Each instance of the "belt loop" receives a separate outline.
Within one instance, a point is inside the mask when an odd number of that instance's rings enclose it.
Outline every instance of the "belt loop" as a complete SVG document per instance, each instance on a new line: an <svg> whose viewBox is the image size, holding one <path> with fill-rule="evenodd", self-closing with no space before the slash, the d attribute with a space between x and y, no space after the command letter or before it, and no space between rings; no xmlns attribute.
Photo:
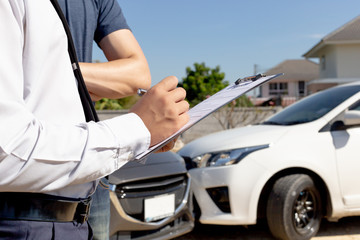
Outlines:
<svg viewBox="0 0 360 240"><path fill-rule="evenodd" d="M76 216L74 217L74 221L75 221L82 224L83 223L87 221L90 214L90 210L91 202L92 200L90 196L89 198L82 200L79 203L76 210Z"/></svg>

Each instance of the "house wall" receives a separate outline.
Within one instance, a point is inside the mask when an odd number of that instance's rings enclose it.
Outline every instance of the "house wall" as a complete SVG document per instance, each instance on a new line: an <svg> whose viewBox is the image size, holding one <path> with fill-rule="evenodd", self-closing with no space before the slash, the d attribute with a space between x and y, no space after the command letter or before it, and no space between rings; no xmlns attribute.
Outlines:
<svg viewBox="0 0 360 240"><path fill-rule="evenodd" d="M334 45L330 45L325 47L319 53L319 57L320 61L319 66L319 78L337 78L337 60L338 62L336 48ZM321 58L324 56L325 58L325 67L324 69L323 65Z"/></svg>
<svg viewBox="0 0 360 240"><path fill-rule="evenodd" d="M260 91L261 93L261 97L266 98L270 97L269 96L269 85L268 83L264 83L266 84L261 85Z"/></svg>
<svg viewBox="0 0 360 240"><path fill-rule="evenodd" d="M288 82L288 95L286 96L297 97L298 95L298 82Z"/></svg>
<svg viewBox="0 0 360 240"><path fill-rule="evenodd" d="M336 49L337 63L337 76L335 77L342 78L349 78L360 77L360 45L358 44L345 44L343 45L337 45Z"/></svg>
<svg viewBox="0 0 360 240"><path fill-rule="evenodd" d="M360 59L360 44L338 44L336 45L331 45L327 46L321 51L319 53L320 62L319 67L319 75L320 79L323 78L352 78L360 76L360 69L359 65ZM322 56L325 56L325 69L323 69L321 61Z"/></svg>
<svg viewBox="0 0 360 240"><path fill-rule="evenodd" d="M282 95L285 96L294 97L298 98L299 96L298 81L291 81L293 82L288 82L288 94L286 95ZM269 83L266 83L262 85L261 90L261 96L264 98L277 97L269 94ZM275 83L277 81L271 81L273 84L273 82ZM301 81L303 80L298 80Z"/></svg>

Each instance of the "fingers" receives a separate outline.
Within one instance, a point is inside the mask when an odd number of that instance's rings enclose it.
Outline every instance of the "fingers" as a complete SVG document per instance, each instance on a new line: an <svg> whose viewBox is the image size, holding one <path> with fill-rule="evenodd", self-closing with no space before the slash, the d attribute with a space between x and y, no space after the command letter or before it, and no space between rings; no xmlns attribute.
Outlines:
<svg viewBox="0 0 360 240"><path fill-rule="evenodd" d="M164 112L164 116L169 119L173 119L175 120L179 118L179 116L186 114L189 109L189 103L184 100L176 103L174 103L172 104L167 107L164 106L163 108Z"/></svg>
<svg viewBox="0 0 360 240"><path fill-rule="evenodd" d="M163 99L163 105L166 106L165 102L171 102L168 109L164 109L167 117L170 118L180 115L188 111L189 110L189 106L188 102L185 101L186 93L185 89L178 87L177 88L178 82L177 78L173 76L169 76L169 77L163 79L159 84L155 85L155 89L151 89L154 91L163 91L167 92Z"/></svg>
<svg viewBox="0 0 360 240"><path fill-rule="evenodd" d="M186 91L182 88L177 88L178 82L177 78L174 76L171 76L167 77L162 80L157 84L150 89L150 92L156 92L169 93L171 96L172 97L168 100L173 100L174 102L178 102L185 99L186 95Z"/></svg>
<svg viewBox="0 0 360 240"><path fill-rule="evenodd" d="M175 141L173 141L175 140L171 141L156 151L156 153L165 152L169 151L174 148L175 144Z"/></svg>
<svg viewBox="0 0 360 240"><path fill-rule="evenodd" d="M169 76L165 78L156 85L158 87L163 89L167 91L170 91L176 88L178 84L178 79L174 76Z"/></svg>
<svg viewBox="0 0 360 240"><path fill-rule="evenodd" d="M171 150L173 149L177 141L178 137L177 137L173 139L165 145L156 151L157 153L170 151Z"/></svg>
<svg viewBox="0 0 360 240"><path fill-rule="evenodd" d="M187 123L190 119L190 118L187 112L184 113L179 116L179 120L181 127L178 127L179 129Z"/></svg>
<svg viewBox="0 0 360 240"><path fill-rule="evenodd" d="M186 95L186 93L185 89L181 88L182 87L178 87L172 90L171 89L172 99L174 102L179 102L185 99Z"/></svg>
<svg viewBox="0 0 360 240"><path fill-rule="evenodd" d="M187 112L189 108L189 104L184 100L186 96L186 91L182 88L177 88L178 82L177 77L171 76L164 79L159 83L152 87L129 111L136 114L141 118L151 135L150 147L162 141L174 133L182 127L190 120ZM165 148L164 146L163 150L172 148L171 144Z"/></svg>
<svg viewBox="0 0 360 240"><path fill-rule="evenodd" d="M189 109L189 103L186 101L183 101L176 103L179 116L180 115L187 112Z"/></svg>

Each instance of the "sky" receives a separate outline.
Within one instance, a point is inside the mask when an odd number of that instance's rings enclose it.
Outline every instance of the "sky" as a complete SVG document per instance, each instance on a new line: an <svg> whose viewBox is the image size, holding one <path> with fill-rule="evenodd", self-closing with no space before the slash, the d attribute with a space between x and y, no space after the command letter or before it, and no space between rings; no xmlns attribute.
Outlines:
<svg viewBox="0 0 360 240"><path fill-rule="evenodd" d="M360 0L317 0L313 1L307 0L298 1L284 0L128 0L117 0L122 8L123 12L132 31L140 45L148 61L152 78L152 86L167 76L174 75L181 81L186 75L186 68L190 66L193 70L194 63L205 63L207 67L214 68L220 65L220 71L225 73L225 80L232 82L238 78L264 72L286 60L293 59L303 59L303 55L320 41L323 37L360 15ZM93 60L107 61L100 49L95 46L93 53ZM317 58L311 60L317 62Z"/></svg>

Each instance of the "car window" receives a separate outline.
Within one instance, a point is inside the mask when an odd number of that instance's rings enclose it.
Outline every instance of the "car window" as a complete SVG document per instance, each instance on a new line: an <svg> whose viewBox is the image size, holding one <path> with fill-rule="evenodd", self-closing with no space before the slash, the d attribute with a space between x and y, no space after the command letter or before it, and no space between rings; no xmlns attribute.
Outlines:
<svg viewBox="0 0 360 240"><path fill-rule="evenodd" d="M352 96L356 93L360 91L360 85L353 85L349 86L337 87L325 90L309 96L291 105L261 124L276 125L291 125L310 122L318 119L326 114L348 98ZM357 107L360 109L360 106Z"/></svg>
<svg viewBox="0 0 360 240"><path fill-rule="evenodd" d="M355 110L360 111L360 101L357 102L351 106L350 106L349 110Z"/></svg>

